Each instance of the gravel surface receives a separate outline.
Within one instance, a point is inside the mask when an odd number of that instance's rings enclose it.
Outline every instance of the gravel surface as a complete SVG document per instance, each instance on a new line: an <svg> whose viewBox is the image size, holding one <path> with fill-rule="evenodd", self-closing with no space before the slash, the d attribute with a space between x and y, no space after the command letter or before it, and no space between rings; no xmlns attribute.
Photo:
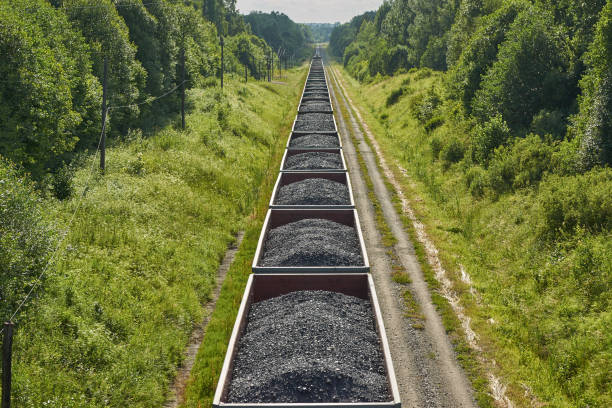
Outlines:
<svg viewBox="0 0 612 408"><path fill-rule="evenodd" d="M280 188L275 201L276 205L350 205L350 197L347 185L339 182L323 178L310 178L286 185Z"/></svg>
<svg viewBox="0 0 612 408"><path fill-rule="evenodd" d="M323 101L305 101L300 107L300 112L332 112L331 104L327 102Z"/></svg>
<svg viewBox="0 0 612 408"><path fill-rule="evenodd" d="M377 334L370 301L338 293L323 291L300 291L256 303L251 306L245 332L240 340L228 396L228 403L262 403L357 402L382 402L391 400L380 344Z"/></svg>
<svg viewBox="0 0 612 408"><path fill-rule="evenodd" d="M323 219L306 219L286 224L270 230L267 234L260 263L263 266L351 266L364 264L357 232L353 227Z"/></svg>
<svg viewBox="0 0 612 408"><path fill-rule="evenodd" d="M342 169L343 165L341 157L338 153L324 152L306 152L293 155L287 157L285 165L285 170L333 169Z"/></svg>
<svg viewBox="0 0 612 408"><path fill-rule="evenodd" d="M294 135L291 140L290 145L291 147L314 148L339 147L339 141L338 137L334 135L318 134L308 134L301 136L297 137Z"/></svg>

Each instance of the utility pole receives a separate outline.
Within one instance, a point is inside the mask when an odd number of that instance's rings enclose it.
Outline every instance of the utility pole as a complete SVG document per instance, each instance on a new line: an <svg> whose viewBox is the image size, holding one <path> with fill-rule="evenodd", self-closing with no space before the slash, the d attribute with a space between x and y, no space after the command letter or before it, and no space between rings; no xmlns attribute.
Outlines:
<svg viewBox="0 0 612 408"><path fill-rule="evenodd" d="M5 322L4 325L3 350L2 357L2 393L1 408L10 408L11 402L12 372L12 354L13 332L14 324L11 322Z"/></svg>
<svg viewBox="0 0 612 408"><path fill-rule="evenodd" d="M102 132L100 144L100 169L103 173L105 170L105 153L106 137L105 133L107 114L107 87L108 65L108 58L106 57L104 58L103 79L103 89L102 112Z"/></svg>
<svg viewBox="0 0 612 408"><path fill-rule="evenodd" d="M185 119L185 80L186 76L185 57L185 49L183 46L182 53L182 74L181 97L181 121L182 129L184 130L186 126Z"/></svg>
<svg viewBox="0 0 612 408"><path fill-rule="evenodd" d="M245 83L249 82L248 81L248 74L247 67L246 63L244 67L245 69Z"/></svg>
<svg viewBox="0 0 612 408"><path fill-rule="evenodd" d="M221 89L223 89L224 85L224 40L223 36L220 37L221 55Z"/></svg>

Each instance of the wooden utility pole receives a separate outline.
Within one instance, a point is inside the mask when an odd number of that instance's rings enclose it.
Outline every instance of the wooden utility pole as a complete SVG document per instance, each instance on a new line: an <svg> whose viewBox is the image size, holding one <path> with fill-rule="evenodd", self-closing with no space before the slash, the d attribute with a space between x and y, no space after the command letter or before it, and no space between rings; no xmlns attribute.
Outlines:
<svg viewBox="0 0 612 408"><path fill-rule="evenodd" d="M102 112L102 132L100 144L100 168L103 173L105 170L105 154L106 136L105 132L107 116L107 87L108 65L108 61L107 57L104 58L103 79L103 89Z"/></svg>
<svg viewBox="0 0 612 408"><path fill-rule="evenodd" d="M246 63L244 67L245 69L245 83L249 82L248 81L248 74L247 67Z"/></svg>
<svg viewBox="0 0 612 408"><path fill-rule="evenodd" d="M186 76L185 57L185 50L183 47L182 52L182 74L181 97L181 121L182 129L184 130L186 126L185 119L185 80Z"/></svg>
<svg viewBox="0 0 612 408"><path fill-rule="evenodd" d="M12 354L13 332L14 325L11 321L4 323L3 350L2 357L2 393L1 408L10 408L11 402L12 372Z"/></svg>

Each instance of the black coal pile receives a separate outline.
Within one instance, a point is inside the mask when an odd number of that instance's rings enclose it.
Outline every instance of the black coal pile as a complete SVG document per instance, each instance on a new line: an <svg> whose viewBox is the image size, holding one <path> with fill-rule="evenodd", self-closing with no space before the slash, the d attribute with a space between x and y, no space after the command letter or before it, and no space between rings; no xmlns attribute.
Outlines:
<svg viewBox="0 0 612 408"><path fill-rule="evenodd" d="M280 188L275 201L276 205L350 205L350 197L347 185L339 182L323 178L309 178L286 185Z"/></svg>
<svg viewBox="0 0 612 408"><path fill-rule="evenodd" d="M297 137L296 138L295 134L290 143L290 147L315 148L336 147L340 146L338 137L334 135L320 134L308 134Z"/></svg>
<svg viewBox="0 0 612 408"><path fill-rule="evenodd" d="M376 331L370 301L338 293L323 291L300 291L252 304L246 329L239 343L228 396L228 403L248 403L379 402L391 400L385 373L380 343Z"/></svg>
<svg viewBox="0 0 612 408"><path fill-rule="evenodd" d="M327 100L329 100L329 94L326 92L305 92L304 95L304 99L313 98L323 98Z"/></svg>
<svg viewBox="0 0 612 408"><path fill-rule="evenodd" d="M342 169L343 165L341 157L338 153L324 152L306 152L293 155L287 157L285 165L285 170L302 170L335 169Z"/></svg>
<svg viewBox="0 0 612 408"><path fill-rule="evenodd" d="M333 114L329 113L301 113L297 115L297 120L300 121L333 121Z"/></svg>
<svg viewBox="0 0 612 408"><path fill-rule="evenodd" d="M305 101L300 107L300 112L332 112L331 104L327 102L323 101Z"/></svg>
<svg viewBox="0 0 612 408"><path fill-rule="evenodd" d="M271 229L267 234L260 263L264 266L343 266L360 265L364 264L357 232L353 227L323 219L304 219Z"/></svg>
<svg viewBox="0 0 612 408"><path fill-rule="evenodd" d="M294 130L297 131L309 132L324 131L328 132L335 131L336 129L333 121L297 121L295 124Z"/></svg>

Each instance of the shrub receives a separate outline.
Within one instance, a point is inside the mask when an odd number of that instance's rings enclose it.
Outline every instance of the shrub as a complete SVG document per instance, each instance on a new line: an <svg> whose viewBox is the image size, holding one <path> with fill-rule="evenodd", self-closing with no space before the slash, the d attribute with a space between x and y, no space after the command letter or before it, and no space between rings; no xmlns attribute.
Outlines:
<svg viewBox="0 0 612 408"><path fill-rule="evenodd" d="M430 140L430 146L432 154L432 156L434 160L438 158L441 151L443 147L443 144L440 138L436 137L435 137Z"/></svg>
<svg viewBox="0 0 612 408"><path fill-rule="evenodd" d="M564 234L573 234L579 228L585 229L591 232L609 231L612 227L612 182L612 168L595 169L585 174L562 177L554 175L541 184L538 201L541 212L541 222L540 231L542 235L551 239L556 239L559 233Z"/></svg>
<svg viewBox="0 0 612 408"><path fill-rule="evenodd" d="M530 127L530 131L541 136L547 135L551 135L560 140L565 134L567 125L563 113L558 110L549 111L549 110L544 109L534 116Z"/></svg>
<svg viewBox="0 0 612 408"><path fill-rule="evenodd" d="M509 139L510 135L510 131L506 123L502 118L501 115L497 115L482 125L477 125L472 136L473 159L480 164L487 164L491 153L499 146Z"/></svg>
<svg viewBox="0 0 612 408"><path fill-rule="evenodd" d="M57 169L55 173L53 173L51 180L51 188L53 193L56 198L60 200L64 200L70 198L73 192L73 187L72 180L74 173L72 168L65 164Z"/></svg>
<svg viewBox="0 0 612 408"><path fill-rule="evenodd" d="M452 137L444 147L441 152L441 157L443 161L449 164L458 162L464 157L465 149L462 143L458 138Z"/></svg>
<svg viewBox="0 0 612 408"><path fill-rule="evenodd" d="M478 166L475 166L470 168L466 174L466 184L472 196L477 197L481 197L484 195L485 189L488 184L488 179L486 171L482 167Z"/></svg>
<svg viewBox="0 0 612 408"><path fill-rule="evenodd" d="M431 132L444 124L445 120L443 116L436 116L429 120L424 126L425 129L428 133Z"/></svg>
<svg viewBox="0 0 612 408"><path fill-rule="evenodd" d="M442 101L436 90L432 86L426 93L417 95L412 98L409 103L409 109L418 121L423 125L425 124L433 118Z"/></svg>
<svg viewBox="0 0 612 408"><path fill-rule="evenodd" d="M493 190L498 193L529 187L539 182L547 171L552 169L552 160L554 147L543 142L539 136L533 134L523 139L517 139L511 146L501 147L496 150L489 165L489 175L490 185Z"/></svg>
<svg viewBox="0 0 612 408"><path fill-rule="evenodd" d="M402 96L403 96L405 92L405 88L402 86L398 88L394 90L393 90L387 98L386 102L386 106L389 107L397 103L401 97Z"/></svg>
<svg viewBox="0 0 612 408"><path fill-rule="evenodd" d="M13 166L6 163L0 157L0 305L0 319L7 320L46 266L53 246L54 235L44 218L38 197L31 183L17 172Z"/></svg>

